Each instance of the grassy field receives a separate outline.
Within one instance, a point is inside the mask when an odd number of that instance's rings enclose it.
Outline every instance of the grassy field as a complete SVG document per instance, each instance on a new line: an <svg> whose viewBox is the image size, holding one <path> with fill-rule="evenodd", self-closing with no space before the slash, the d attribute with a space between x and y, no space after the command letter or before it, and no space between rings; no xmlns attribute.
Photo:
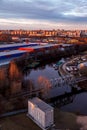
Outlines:
<svg viewBox="0 0 87 130"><path fill-rule="evenodd" d="M55 125L57 129L66 130L80 130L81 125L77 124L77 116L74 114L66 112L63 112L58 109L55 109L54 113L55 113L54 119L55 121Z"/></svg>
<svg viewBox="0 0 87 130"><path fill-rule="evenodd" d="M26 116L26 113L18 115L17 115L5 118L1 120L0 121L1 127L2 125L1 130L41 130L33 121Z"/></svg>
<svg viewBox="0 0 87 130"><path fill-rule="evenodd" d="M13 116L4 118L0 120L1 129L0 130L41 130L33 121L26 116L27 113L23 113L23 114ZM79 126L76 122L77 116L73 114L65 112L61 112L60 110L56 109L54 111L54 118L55 128L58 130L80 130L80 124Z"/></svg>

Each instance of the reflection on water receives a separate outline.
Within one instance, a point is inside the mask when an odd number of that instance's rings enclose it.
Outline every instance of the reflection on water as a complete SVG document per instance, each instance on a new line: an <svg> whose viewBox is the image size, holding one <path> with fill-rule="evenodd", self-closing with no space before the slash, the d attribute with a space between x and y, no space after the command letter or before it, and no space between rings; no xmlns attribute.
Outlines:
<svg viewBox="0 0 87 130"><path fill-rule="evenodd" d="M24 109L22 108L27 108L27 104L28 98L32 95L34 95L37 90L38 92L38 89L43 88L39 96L41 96L44 98L50 98L50 101L54 101L53 102L56 107L60 107L60 109L67 111L74 111L74 112L78 110L79 112L83 114L87 114L87 102L86 104L87 93L78 89L74 91L73 91L72 87L71 87L67 85L60 87L51 88L51 84L50 79L53 78L57 78L59 77L58 70L55 70L53 67L53 63L47 65L43 65L35 69L28 70L24 73L22 73L22 71L17 65L15 62L11 62L11 64L6 69L5 67L0 69L0 114L3 113L15 110ZM55 98L52 97L56 96L55 97Z"/></svg>
<svg viewBox="0 0 87 130"><path fill-rule="evenodd" d="M17 110L22 108L26 108L27 104L27 98L23 97L24 96L21 96L25 94L26 96L26 90L29 93L33 88L34 90L33 84L29 79L25 81L23 78L22 72L19 69L15 63L15 62L12 61L8 67L1 68L0 71L0 111L1 109L0 113L9 112L7 111Z"/></svg>
<svg viewBox="0 0 87 130"><path fill-rule="evenodd" d="M8 71L9 75L9 79L13 81L21 80L21 77L22 75L17 66L15 62L13 61L12 61L9 66L9 70Z"/></svg>

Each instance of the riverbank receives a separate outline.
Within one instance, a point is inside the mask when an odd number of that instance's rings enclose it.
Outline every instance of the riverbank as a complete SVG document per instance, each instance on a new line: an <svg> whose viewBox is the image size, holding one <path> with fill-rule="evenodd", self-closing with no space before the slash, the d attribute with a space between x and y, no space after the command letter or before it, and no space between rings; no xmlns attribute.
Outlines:
<svg viewBox="0 0 87 130"><path fill-rule="evenodd" d="M53 130L87 130L87 116L81 116L71 113L67 112L63 112L56 108L54 110L54 117L55 129ZM41 130L33 121L26 116L27 112L25 113L19 114L14 116L10 116L5 118L0 119L0 126L1 130L30 130L28 129L33 130Z"/></svg>

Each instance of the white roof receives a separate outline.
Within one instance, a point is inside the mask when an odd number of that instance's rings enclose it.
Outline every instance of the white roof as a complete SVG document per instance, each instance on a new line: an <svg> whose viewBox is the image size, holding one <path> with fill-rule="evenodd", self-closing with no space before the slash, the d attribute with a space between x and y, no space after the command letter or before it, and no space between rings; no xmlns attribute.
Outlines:
<svg viewBox="0 0 87 130"><path fill-rule="evenodd" d="M36 49L47 48L55 46L56 45L50 44L46 44L48 45L39 46L35 46L32 48Z"/></svg>
<svg viewBox="0 0 87 130"><path fill-rule="evenodd" d="M29 48L38 49L45 48L48 47L46 48L57 46L60 44L50 44L40 45L38 44L37 46L33 46L23 47L24 48Z"/></svg>
<svg viewBox="0 0 87 130"><path fill-rule="evenodd" d="M4 52L0 52L0 56L2 56L14 54L23 53L27 51L14 50L12 51Z"/></svg>
<svg viewBox="0 0 87 130"><path fill-rule="evenodd" d="M33 46L23 47L24 48L30 48L37 49L46 48L59 46L61 45L65 47L66 46L72 46L69 44L42 44L44 45L38 44L37 46Z"/></svg>
<svg viewBox="0 0 87 130"><path fill-rule="evenodd" d="M64 43L66 44L60 44L63 45L65 47L74 45L72 44L68 44Z"/></svg>
<svg viewBox="0 0 87 130"><path fill-rule="evenodd" d="M13 44L8 44L0 45L0 48L4 48L11 47L19 47L25 45L33 45L38 43L15 43Z"/></svg>
<svg viewBox="0 0 87 130"><path fill-rule="evenodd" d="M53 110L53 107L43 101L37 97L36 97L32 99L29 99L29 103L30 102L34 105L38 107L40 109L45 112L51 110Z"/></svg>

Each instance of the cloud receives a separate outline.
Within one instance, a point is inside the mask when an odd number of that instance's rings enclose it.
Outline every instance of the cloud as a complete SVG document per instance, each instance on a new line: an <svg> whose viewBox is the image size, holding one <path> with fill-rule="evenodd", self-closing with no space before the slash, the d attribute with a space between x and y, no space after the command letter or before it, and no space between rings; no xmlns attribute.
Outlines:
<svg viewBox="0 0 87 130"><path fill-rule="evenodd" d="M52 23L64 23L65 21L65 25L67 23L82 23L80 24L85 23L86 25L87 17L87 1L85 0L53 0L48 1L46 0L1 0L0 3L0 18L5 19L18 19L20 22L20 19L26 19L27 21L29 20L45 22L46 21Z"/></svg>

